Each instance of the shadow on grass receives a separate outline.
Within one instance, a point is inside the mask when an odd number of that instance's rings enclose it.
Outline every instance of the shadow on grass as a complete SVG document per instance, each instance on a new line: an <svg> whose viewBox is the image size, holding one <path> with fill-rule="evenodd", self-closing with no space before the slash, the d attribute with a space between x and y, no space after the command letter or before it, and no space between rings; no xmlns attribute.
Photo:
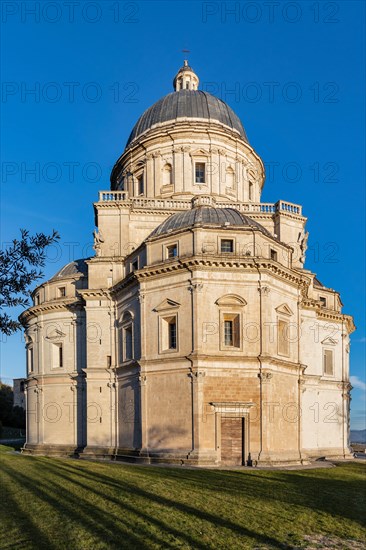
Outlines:
<svg viewBox="0 0 366 550"><path fill-rule="evenodd" d="M5 550L11 548L28 548L32 546L40 548L53 548L52 542L50 538L36 526L29 516L29 514L23 511L16 501L12 490L6 486L3 474L1 476L1 501L0 508L4 507L3 515L5 519L5 514L11 514L11 519L13 522L23 526L22 533L22 538L19 540L9 540L9 533L1 529L0 542L0 548ZM4 528L4 518L1 522Z"/></svg>
<svg viewBox="0 0 366 550"><path fill-rule="evenodd" d="M53 478L40 475L38 462L38 472L34 472L34 476L26 478L19 472L2 464L3 472L7 473L11 479L26 489L29 499L26 503L29 513L23 512L20 518L22 522L22 531L30 532L32 541L36 542L36 548L75 548L78 542L74 536L75 530L82 528L95 540L90 540L91 548L97 540L111 547L114 543L128 547L140 548L144 550L148 548L143 539L144 532L139 533L135 526L130 525L121 517L113 517L108 511L108 507L101 509L95 501L88 502L78 490L74 491L72 486L67 487L56 468ZM37 500L42 502L40 508L47 509L47 517L38 517L38 526L35 525L35 504ZM52 532L54 525L60 526L58 531L53 533L52 542L43 533L50 527ZM9 507L15 506L19 508L8 491ZM47 470L43 462L42 471ZM71 480L72 485L75 485L75 481ZM82 547L82 539L79 546Z"/></svg>
<svg viewBox="0 0 366 550"><path fill-rule="evenodd" d="M366 513L365 499L366 489L366 464L343 464L340 468L342 479L337 475L337 469L325 469L297 471L248 471L222 470L218 471L206 470L203 475L202 470L176 470L156 468L138 469L145 477L155 479L159 477L168 480L174 478L191 484L192 488L198 487L215 493L222 492L232 495L239 495L256 499L271 500L288 505L304 506L312 510L316 509L320 512L324 512L333 516L338 515L356 522L364 528Z"/></svg>
<svg viewBox="0 0 366 550"><path fill-rule="evenodd" d="M366 490L365 477L366 469L364 464L342 464L340 471L343 479L339 478L336 469L307 470L302 472L288 471L245 472L241 471L183 470L129 466L120 466L124 468L132 468L135 476L140 477L146 487L158 479L169 482L173 479L184 484L185 489L190 485L195 492L199 488L211 492L215 496L221 493L259 501L274 501L289 506L293 505L300 506L353 521L364 527L366 514L365 499ZM115 479L98 472L98 477L102 478L104 483L114 483L117 488ZM80 471L85 476L92 475L82 467ZM355 479L354 474L358 474L359 479ZM77 463L75 467L79 469ZM118 464L113 467L118 468Z"/></svg>
<svg viewBox="0 0 366 550"><path fill-rule="evenodd" d="M41 477L34 472L32 476L25 479L22 474L7 466L5 470L11 478L26 488L29 494L51 506L57 515L60 525L72 525L76 523L94 537L90 545L95 546L97 542L106 543L108 547L112 547L151 548L151 543L164 548L173 546L168 542L179 542L187 547L202 548L214 547L213 541L202 542L202 533L197 528L197 520L210 523L213 527L227 529L237 539L239 548L243 542L252 543L251 547L264 544L283 550L289 550L293 548L272 537L263 535L212 512L159 495L148 489L148 478L144 480L144 488L124 480L117 480L100 472L94 472L86 469L90 464L78 465L74 463L46 459L32 464L44 473ZM67 535L62 539L63 545L71 547L77 545L77 540ZM34 527L31 517L27 517L23 528ZM130 474L139 475L138 471L134 469ZM159 476L159 470L154 468L154 474ZM174 517L177 523L173 525ZM174 512L178 517L169 513Z"/></svg>
<svg viewBox="0 0 366 550"><path fill-rule="evenodd" d="M187 548L223 548L227 537L227 548L239 547L244 548L266 547L289 550L295 547L283 542L296 519L297 515L325 513L331 530L332 517L355 522L364 526L362 475L366 470L364 465L344 465L338 470L309 470L301 472L265 471L219 471L145 467L54 459L8 456L1 469L7 475L9 486L6 495L13 517L19 517L23 532L31 539L40 541L34 548L138 548L142 550L154 547L168 548L180 546ZM46 510L47 518L37 517L36 509ZM64 530L50 536L56 526L62 526ZM25 500L19 501L20 487ZM276 525L281 526L277 534Z"/></svg>

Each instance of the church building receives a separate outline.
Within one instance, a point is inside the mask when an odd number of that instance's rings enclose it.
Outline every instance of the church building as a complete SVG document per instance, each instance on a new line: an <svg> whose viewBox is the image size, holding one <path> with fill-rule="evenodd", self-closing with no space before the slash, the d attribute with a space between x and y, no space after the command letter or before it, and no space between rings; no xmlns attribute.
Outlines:
<svg viewBox="0 0 366 550"><path fill-rule="evenodd" d="M199 465L236 465L301 464L320 457L344 457L349 455L350 384L349 379L349 335L355 328L351 317L343 313L339 293L320 282L305 265L308 234L301 206L280 199L275 203L260 202L265 175L263 162L249 142L240 119L224 101L199 89L199 79L186 60L173 81L174 90L142 113L112 171L110 190L100 192L95 206L94 257L72 261L32 293L34 305L20 315L25 329L27 364L26 392L27 438L22 453Z"/></svg>

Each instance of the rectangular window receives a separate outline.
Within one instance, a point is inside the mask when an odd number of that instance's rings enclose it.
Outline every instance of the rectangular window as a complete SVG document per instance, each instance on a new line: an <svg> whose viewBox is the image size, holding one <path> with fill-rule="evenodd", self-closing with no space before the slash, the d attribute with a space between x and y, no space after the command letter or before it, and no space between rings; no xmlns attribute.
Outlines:
<svg viewBox="0 0 366 550"><path fill-rule="evenodd" d="M205 163L200 162L196 162L198 163L195 163L195 182L198 183L205 183Z"/></svg>
<svg viewBox="0 0 366 550"><path fill-rule="evenodd" d="M58 289L58 293L59 297L65 297L66 295L66 287L59 287Z"/></svg>
<svg viewBox="0 0 366 550"><path fill-rule="evenodd" d="M289 354L289 336L288 331L289 327L287 322L283 320L278 320L278 354L288 356Z"/></svg>
<svg viewBox="0 0 366 550"><path fill-rule="evenodd" d="M253 184L251 183L249 183L249 201L252 201L253 199Z"/></svg>
<svg viewBox="0 0 366 550"><path fill-rule="evenodd" d="M232 346L233 344L233 321L231 320L225 320L224 323L224 340L225 346Z"/></svg>
<svg viewBox="0 0 366 550"><path fill-rule="evenodd" d="M326 375L331 376L334 374L333 355L333 351L331 350L323 350L323 374Z"/></svg>
<svg viewBox="0 0 366 550"><path fill-rule="evenodd" d="M160 318L160 344L159 346L160 352L174 351L178 349L178 342L177 319L177 315L173 315L165 318Z"/></svg>
<svg viewBox="0 0 366 550"><path fill-rule="evenodd" d="M39 305L40 303L40 297L38 293L35 297L35 305Z"/></svg>
<svg viewBox="0 0 366 550"><path fill-rule="evenodd" d="M169 335L168 333L169 341L169 349L176 349L177 347L177 332L176 317L169 322L168 327Z"/></svg>
<svg viewBox="0 0 366 550"><path fill-rule="evenodd" d="M138 270L138 259L136 259L132 262L131 267L131 271L135 271Z"/></svg>
<svg viewBox="0 0 366 550"><path fill-rule="evenodd" d="M277 261L277 251L273 249L270 249L270 256L271 260L276 261Z"/></svg>
<svg viewBox="0 0 366 550"><path fill-rule="evenodd" d="M62 368L64 365L63 349L63 345L60 343L52 343L51 346L51 364L52 368Z"/></svg>
<svg viewBox="0 0 366 550"><path fill-rule="evenodd" d="M231 347L240 348L240 319L239 315L224 315L223 328L223 343L225 347Z"/></svg>
<svg viewBox="0 0 366 550"><path fill-rule="evenodd" d="M322 307L326 307L327 301L326 303L326 298L324 297L319 297L319 299L321 303L321 304Z"/></svg>
<svg viewBox="0 0 366 550"><path fill-rule="evenodd" d="M28 348L28 373L33 372L34 368L33 353L33 347L29 347L31 348Z"/></svg>
<svg viewBox="0 0 366 550"><path fill-rule="evenodd" d="M109 355L107 355L107 368L111 368L112 364L112 357Z"/></svg>
<svg viewBox="0 0 366 550"><path fill-rule="evenodd" d="M170 259L174 258L178 256L178 248L177 244L175 244L167 247L167 258Z"/></svg>
<svg viewBox="0 0 366 550"><path fill-rule="evenodd" d="M144 179L143 175L140 175L138 178L138 195L143 195L144 193Z"/></svg>
<svg viewBox="0 0 366 550"><path fill-rule="evenodd" d="M231 239L222 239L221 242L221 253L233 253L234 249L234 241Z"/></svg>
<svg viewBox="0 0 366 550"><path fill-rule="evenodd" d="M129 360L133 358L133 346L132 329L132 325L130 325L124 328L124 359L125 361Z"/></svg>

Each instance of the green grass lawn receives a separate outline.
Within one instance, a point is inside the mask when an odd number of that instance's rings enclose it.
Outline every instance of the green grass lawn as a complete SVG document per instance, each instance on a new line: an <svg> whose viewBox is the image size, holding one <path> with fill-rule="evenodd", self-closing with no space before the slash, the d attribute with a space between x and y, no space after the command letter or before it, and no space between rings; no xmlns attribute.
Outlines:
<svg viewBox="0 0 366 550"><path fill-rule="evenodd" d="M0 548L94 549L123 548L213 548L283 549L302 548L362 548L365 540L365 480L366 464L347 463L327 469L280 471L256 470L226 471L142 466L25 456L14 453L10 447L1 446L0 460L1 474L1 529Z"/></svg>

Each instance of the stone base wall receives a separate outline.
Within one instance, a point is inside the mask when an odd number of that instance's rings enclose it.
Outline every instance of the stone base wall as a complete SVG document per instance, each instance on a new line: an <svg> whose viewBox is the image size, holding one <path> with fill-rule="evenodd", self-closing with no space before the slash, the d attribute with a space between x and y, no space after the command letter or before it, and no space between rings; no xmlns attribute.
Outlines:
<svg viewBox="0 0 366 550"><path fill-rule="evenodd" d="M84 449L76 447L65 445L57 445L37 444L35 445L26 443L22 449L21 448L21 453L26 455L58 457L67 457L78 458L82 453Z"/></svg>

